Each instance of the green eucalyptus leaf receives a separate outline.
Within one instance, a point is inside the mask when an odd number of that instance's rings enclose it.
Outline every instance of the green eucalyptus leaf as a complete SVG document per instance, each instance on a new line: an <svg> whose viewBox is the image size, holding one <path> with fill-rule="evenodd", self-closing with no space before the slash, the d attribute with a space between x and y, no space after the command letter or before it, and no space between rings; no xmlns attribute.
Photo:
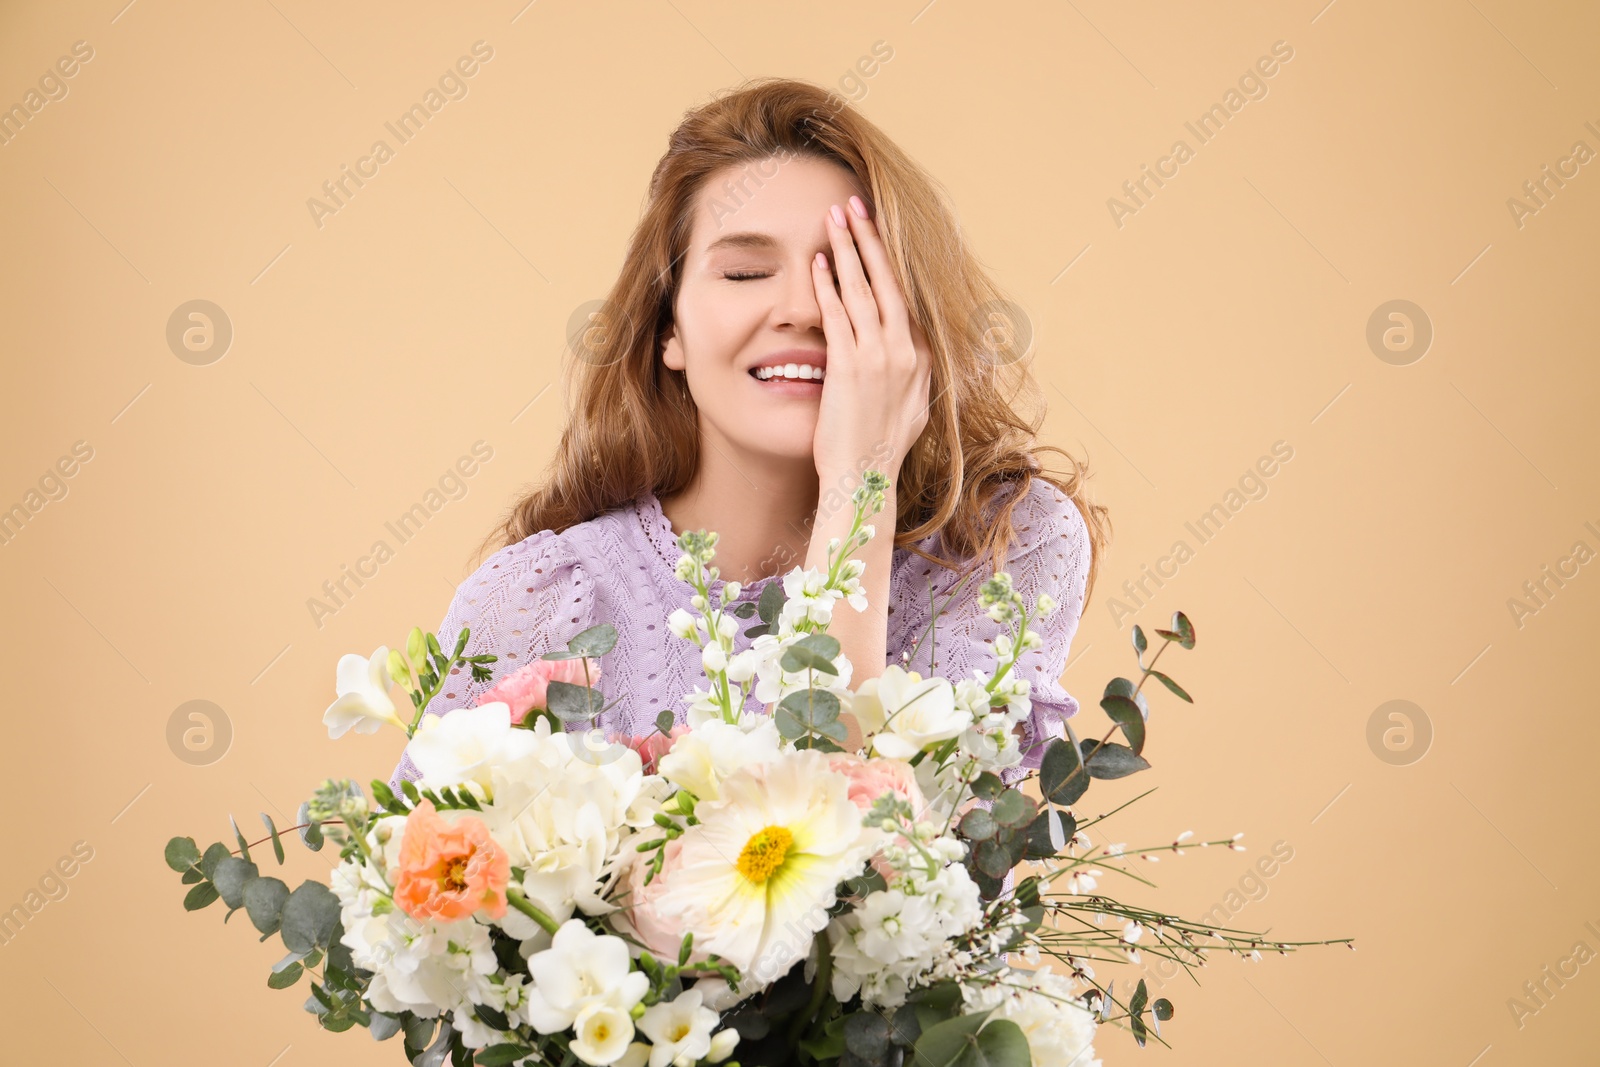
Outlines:
<svg viewBox="0 0 1600 1067"><path fill-rule="evenodd" d="M514 1044L496 1044L477 1050L474 1062L482 1067L505 1067L529 1055L531 1050L523 1046Z"/></svg>
<svg viewBox="0 0 1600 1067"><path fill-rule="evenodd" d="M239 847L239 856L247 861L250 860L250 856L248 844L234 817L230 814L229 819Z"/></svg>
<svg viewBox="0 0 1600 1067"><path fill-rule="evenodd" d="M999 827L993 815L988 811L980 807L974 807L964 814L958 824L958 829L962 835L973 841L982 841L993 837L998 831Z"/></svg>
<svg viewBox="0 0 1600 1067"><path fill-rule="evenodd" d="M200 862L200 869L202 873L208 880L213 877L216 867L222 860L232 856L231 852L225 844L219 842L213 844L207 848Z"/></svg>
<svg viewBox="0 0 1600 1067"><path fill-rule="evenodd" d="M1018 790L1009 790L1001 795L995 802L992 811L994 818L1003 828L1012 829L1024 826L1031 821L1035 813L1034 803Z"/></svg>
<svg viewBox="0 0 1600 1067"><path fill-rule="evenodd" d="M1089 785L1089 775L1078 768L1084 764L1078 747L1070 740L1057 739L1050 742L1041 758L1040 777L1040 788L1042 796L1054 804L1065 806L1073 803L1083 796Z"/></svg>
<svg viewBox="0 0 1600 1067"><path fill-rule="evenodd" d="M340 905L337 897L324 884L307 879L282 904L282 934L285 946L291 951L309 952L316 948L329 946L332 933L339 923Z"/></svg>
<svg viewBox="0 0 1600 1067"><path fill-rule="evenodd" d="M1132 642L1137 653L1141 655L1147 650L1148 646L1147 640L1144 633L1139 625L1135 624L1132 629Z"/></svg>
<svg viewBox="0 0 1600 1067"><path fill-rule="evenodd" d="M1149 768L1151 764L1128 748L1113 742L1107 742L1096 748L1097 740L1082 741L1088 774L1092 777L1106 780L1121 778Z"/></svg>
<svg viewBox="0 0 1600 1067"><path fill-rule="evenodd" d="M1193 703L1193 698L1176 682L1163 672L1152 670L1147 673L1159 681L1174 694L1184 701Z"/></svg>
<svg viewBox="0 0 1600 1067"><path fill-rule="evenodd" d="M603 694L593 688L551 679L547 688L548 709L564 722L576 722L592 719L601 713L605 706Z"/></svg>
<svg viewBox="0 0 1600 1067"><path fill-rule="evenodd" d="M1134 753L1141 752L1146 740L1146 722L1138 704L1126 697L1114 695L1107 695L1101 699L1101 707L1107 714L1122 730Z"/></svg>
<svg viewBox="0 0 1600 1067"><path fill-rule="evenodd" d="M230 856L217 865L213 881L220 895L230 910L244 906L244 892L247 885L258 876L257 865L249 861Z"/></svg>
<svg viewBox="0 0 1600 1067"><path fill-rule="evenodd" d="M254 926L262 935L269 935L279 930L280 914L289 895L288 885L274 877L258 877L248 882L243 893L244 906ZM290 946L291 950L296 950L296 946Z"/></svg>
<svg viewBox="0 0 1600 1067"><path fill-rule="evenodd" d="M380 1042L388 1040L398 1034L402 1028L402 1016L373 1011L371 1015L371 1021L368 1028L373 1039Z"/></svg>
<svg viewBox="0 0 1600 1067"><path fill-rule="evenodd" d="M196 911L208 906L220 897L215 885L207 880L195 885L186 895L184 901L184 906L187 911Z"/></svg>
<svg viewBox="0 0 1600 1067"><path fill-rule="evenodd" d="M269 816L265 813L259 814L270 835L272 845L277 863L281 866L285 861L285 851L278 830Z"/></svg>
<svg viewBox="0 0 1600 1067"><path fill-rule="evenodd" d="M273 989L283 989L295 985L302 976L304 969L301 963L294 963L283 970L270 973L267 980L267 985Z"/></svg>
<svg viewBox="0 0 1600 1067"><path fill-rule="evenodd" d="M972 782L970 787L973 794L980 799L992 801L1006 788L1001 778L993 772L984 771Z"/></svg>
<svg viewBox="0 0 1600 1067"><path fill-rule="evenodd" d="M1026 835L1026 859L1042 859L1057 856L1076 832L1076 823L1074 818L1066 812L1049 808L1039 813L1029 825ZM1056 843L1053 833L1060 833L1060 844Z"/></svg>
<svg viewBox="0 0 1600 1067"><path fill-rule="evenodd" d="M165 861L172 870L182 873L187 871L201 860L201 854L193 838L189 837L172 837L165 847Z"/></svg>
<svg viewBox="0 0 1600 1067"><path fill-rule="evenodd" d="M1164 1022L1172 1018L1174 1013L1174 1009L1172 1003L1165 998L1161 998L1154 1001L1151 1006L1152 1012L1156 1019Z"/></svg>
<svg viewBox="0 0 1600 1067"><path fill-rule="evenodd" d="M843 1031L845 1046L850 1054L860 1060L872 1063L880 1062L886 1057L890 1047L890 1027L887 1019L873 1011L860 1011L845 1017Z"/></svg>
<svg viewBox="0 0 1600 1067"><path fill-rule="evenodd" d="M977 843L974 850L974 859L980 871L993 879L1002 879L1012 868L1010 853L998 840L991 838Z"/></svg>
<svg viewBox="0 0 1600 1067"><path fill-rule="evenodd" d="M296 821L300 838L307 848L313 851L320 851L325 841L321 826L310 819L310 803L308 799L302 803L297 813Z"/></svg>
<svg viewBox="0 0 1600 1067"><path fill-rule="evenodd" d="M780 582L772 582L763 589L758 601L758 613L763 622L768 624L769 632L776 636L778 622L786 597Z"/></svg>
<svg viewBox="0 0 1600 1067"><path fill-rule="evenodd" d="M662 711L657 716L655 722L656 728L660 733L669 735L676 724L676 720L674 714L670 711Z"/></svg>
<svg viewBox="0 0 1600 1067"><path fill-rule="evenodd" d="M585 630L573 637L568 644L569 651L588 658L597 658L614 648L617 641L617 631L611 623L602 623Z"/></svg>

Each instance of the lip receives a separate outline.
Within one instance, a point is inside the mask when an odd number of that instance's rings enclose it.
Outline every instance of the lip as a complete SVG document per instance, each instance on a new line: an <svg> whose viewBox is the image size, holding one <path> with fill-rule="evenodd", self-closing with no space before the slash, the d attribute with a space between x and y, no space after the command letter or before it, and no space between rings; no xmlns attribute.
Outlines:
<svg viewBox="0 0 1600 1067"><path fill-rule="evenodd" d="M759 360L747 368L746 374L757 388L769 394L811 397L820 397L826 380L791 381L776 379L760 380L753 375L757 368L781 365L789 363L806 364L826 370L826 351L822 350L796 348L773 353Z"/></svg>

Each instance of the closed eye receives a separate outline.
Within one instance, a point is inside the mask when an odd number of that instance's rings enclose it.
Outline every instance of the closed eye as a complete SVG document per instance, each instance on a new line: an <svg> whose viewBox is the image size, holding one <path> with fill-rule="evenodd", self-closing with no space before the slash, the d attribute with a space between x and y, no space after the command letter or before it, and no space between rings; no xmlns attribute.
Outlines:
<svg viewBox="0 0 1600 1067"><path fill-rule="evenodd" d="M747 272L724 272L724 279L729 280L737 281L752 280L771 276L765 272Z"/></svg>

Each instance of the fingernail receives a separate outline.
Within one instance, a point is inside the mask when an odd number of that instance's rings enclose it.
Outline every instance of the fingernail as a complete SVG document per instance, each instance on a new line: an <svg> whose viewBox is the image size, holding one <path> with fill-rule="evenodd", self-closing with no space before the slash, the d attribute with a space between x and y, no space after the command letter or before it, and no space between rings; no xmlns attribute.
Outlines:
<svg viewBox="0 0 1600 1067"><path fill-rule="evenodd" d="M850 206L857 216L862 219L868 219L868 213L864 203L858 196L852 195L849 199Z"/></svg>
<svg viewBox="0 0 1600 1067"><path fill-rule="evenodd" d="M843 228L847 226L847 221L843 212L839 205L835 204L830 206L830 213L833 220L837 226Z"/></svg>
<svg viewBox="0 0 1600 1067"><path fill-rule="evenodd" d="M825 255L821 252L817 252L815 258L815 265L820 269L827 270L827 261Z"/></svg>

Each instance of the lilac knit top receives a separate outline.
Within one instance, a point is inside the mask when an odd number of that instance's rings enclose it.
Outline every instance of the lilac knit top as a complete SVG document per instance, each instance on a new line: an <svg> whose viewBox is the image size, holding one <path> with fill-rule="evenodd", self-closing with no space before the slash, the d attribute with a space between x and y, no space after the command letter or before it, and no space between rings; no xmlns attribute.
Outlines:
<svg viewBox="0 0 1600 1067"><path fill-rule="evenodd" d="M611 622L618 634L616 646L599 660L602 674L598 687L615 704L598 725L608 733L650 734L660 711L671 710L684 723L687 709L681 697L705 682L697 646L670 633L666 618L675 607L688 610L693 588L676 577L677 536L653 492L559 533L545 530L495 552L459 587L437 633L448 648L464 626L471 631L465 654L496 653L491 682L472 683L469 672L454 670L444 689L425 709L431 715L471 705L500 678L547 651L564 648L572 635L603 622ZM1078 711L1078 703L1059 683L1082 610L1091 550L1083 518L1073 502L1050 483L1036 478L1012 515L1016 533L1006 567L1025 603L1048 591L1058 608L1038 626L1044 645L1024 653L1014 669L1031 682L1032 715L1024 727L1022 763L1001 775L1010 783L1039 765L1046 743L1062 734L1060 721ZM887 663L953 680L996 669L993 639L1005 630L978 605L978 589L990 573L981 565L940 615L932 638L937 664L929 664L929 641L924 640L911 663L902 658L925 632L931 619L930 591L940 605L958 582L957 573L898 547L893 552L887 622ZM764 587L782 576L771 575L743 584L735 603L758 600ZM917 544L944 559L937 532ZM403 757L395 778L415 779L419 772ZM751 619L734 639L736 652L751 646L743 632ZM765 709L751 692L747 710ZM714 600L725 582L709 583ZM855 611L841 600L835 611Z"/></svg>

